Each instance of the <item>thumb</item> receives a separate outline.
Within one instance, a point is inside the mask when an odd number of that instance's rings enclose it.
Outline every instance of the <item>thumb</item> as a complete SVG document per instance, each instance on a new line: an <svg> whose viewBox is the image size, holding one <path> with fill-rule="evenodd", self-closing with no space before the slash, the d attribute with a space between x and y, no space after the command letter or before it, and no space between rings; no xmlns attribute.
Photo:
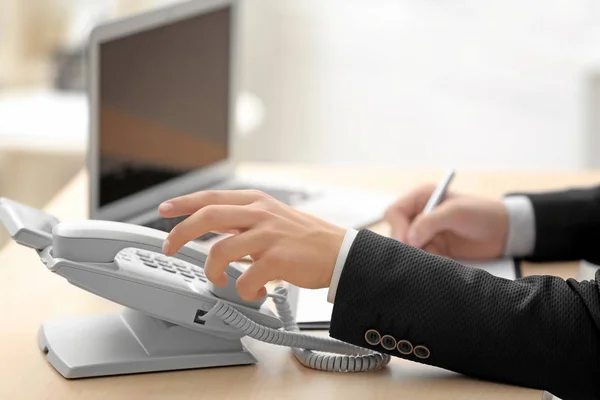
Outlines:
<svg viewBox="0 0 600 400"><path fill-rule="evenodd" d="M460 213L459 208L454 206L451 202L447 203L443 203L428 214L421 214L416 217L408 232L408 244L414 247L420 248L433 240L436 235L442 232L453 228Z"/></svg>

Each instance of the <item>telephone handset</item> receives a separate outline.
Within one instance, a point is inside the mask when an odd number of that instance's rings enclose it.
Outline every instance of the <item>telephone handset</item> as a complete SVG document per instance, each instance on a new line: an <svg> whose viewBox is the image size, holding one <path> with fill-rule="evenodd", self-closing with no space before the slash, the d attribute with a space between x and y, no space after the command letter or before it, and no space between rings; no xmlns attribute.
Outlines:
<svg viewBox="0 0 600 400"><path fill-rule="evenodd" d="M54 227L52 232L53 256L77 262L112 263L119 252L127 248L134 248L158 253L162 253L162 245L167 237L167 233L154 229L141 226L111 221L86 220L78 221L61 222ZM211 282L207 282L208 288L216 297L249 307L258 308L265 302L266 296L254 302L245 301L239 296L235 284L236 279L243 273L243 267L236 263L232 263L227 267L226 272L228 279L227 285L222 289ZM201 247L192 241L184 246L172 257L203 268L207 255Z"/></svg>
<svg viewBox="0 0 600 400"><path fill-rule="evenodd" d="M121 315L98 315L44 323L39 334L39 344L50 362L64 377L72 378L256 363L255 359L239 340L244 336L289 348L302 364L313 369L344 372L373 370L385 366L390 360L390 356L328 338L318 337L300 333L287 302L287 288L279 287L270 295L277 310L277 315L261 300L247 303L237 293L235 282L244 270L240 264L232 263L227 267L228 282L225 288L218 288L207 280L203 270L206 254L194 243L188 243L173 257L165 257L160 250L167 234L150 228L109 221L73 221L63 222L43 212L7 199L0 199L0 221L18 243L37 249L42 261L49 270L65 278L73 285L127 307ZM342 354L325 355L314 351Z"/></svg>
<svg viewBox="0 0 600 400"><path fill-rule="evenodd" d="M43 249L52 243L52 230L60 221L55 217L34 208L6 198L0 198L0 220L10 236L19 244L36 249Z"/></svg>

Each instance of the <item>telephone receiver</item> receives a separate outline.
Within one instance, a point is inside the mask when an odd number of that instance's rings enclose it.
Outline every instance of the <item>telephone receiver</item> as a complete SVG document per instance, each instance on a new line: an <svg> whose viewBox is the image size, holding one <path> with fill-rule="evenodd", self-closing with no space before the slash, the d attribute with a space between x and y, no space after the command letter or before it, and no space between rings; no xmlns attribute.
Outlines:
<svg viewBox="0 0 600 400"><path fill-rule="evenodd" d="M59 258L67 259L75 262L112 263L119 252L127 248L133 248L162 253L162 246L167 236L166 232L141 226L111 221L85 220L83 221L75 221L61 222L53 227L52 234L53 256ZM266 295L258 300L250 302L240 298L236 288L236 281L245 269L237 263L232 263L224 270L228 278L226 286L222 288L215 285L209 281L207 283L209 291L219 298L249 307L258 308L266 301ZM201 247L193 242L188 242L172 257L203 268L208 256Z"/></svg>
<svg viewBox="0 0 600 400"><path fill-rule="evenodd" d="M162 256L162 247L168 233L145 227L111 221L86 220L82 221L62 221L44 212L6 198L0 198L0 222L16 242L36 250L42 262L48 270L68 280L72 285L124 306L124 311L119 314L77 316L44 322L38 333L38 345L51 365L65 378L77 378L223 366L254 364L258 361L241 341L244 336L271 344L288 347L302 365L319 370L347 372L379 369L389 363L390 356L325 337L318 337L300 333L287 300L287 288L279 287L265 297L253 302L244 301L237 292L236 279L245 271L239 263L232 263L226 268L227 286L219 288L207 280L203 270L208 255L195 242L187 243L172 257ZM272 298L277 314L265 304L266 297ZM326 355L317 352L337 353L342 355Z"/></svg>

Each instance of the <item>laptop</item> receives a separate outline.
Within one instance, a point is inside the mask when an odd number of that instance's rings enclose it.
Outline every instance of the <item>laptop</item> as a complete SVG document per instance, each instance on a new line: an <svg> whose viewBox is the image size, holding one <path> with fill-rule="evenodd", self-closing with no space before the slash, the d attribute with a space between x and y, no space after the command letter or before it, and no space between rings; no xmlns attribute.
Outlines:
<svg viewBox="0 0 600 400"><path fill-rule="evenodd" d="M237 3L230 0L201 0L173 4L164 8L107 23L96 27L90 35L88 84L90 119L88 166L89 172L89 218L126 222L169 231L184 218L163 219L156 210L161 202L179 195L210 189L258 189L289 205L344 227L362 228L380 220L386 207L393 200L389 194L352 191L346 189L315 187L306 182L276 181L269 177L241 176L231 155L232 143L235 132L235 40ZM209 247L223 236L211 233L197 239Z"/></svg>

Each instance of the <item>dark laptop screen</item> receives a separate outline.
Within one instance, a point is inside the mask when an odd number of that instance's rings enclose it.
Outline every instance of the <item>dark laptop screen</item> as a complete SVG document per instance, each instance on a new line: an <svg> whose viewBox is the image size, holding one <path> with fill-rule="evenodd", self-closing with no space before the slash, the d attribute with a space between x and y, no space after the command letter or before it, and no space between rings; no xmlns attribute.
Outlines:
<svg viewBox="0 0 600 400"><path fill-rule="evenodd" d="M230 32L231 10L226 8L104 43L100 46L99 115L100 182L98 204L102 206L205 166L226 159L228 154Z"/></svg>

